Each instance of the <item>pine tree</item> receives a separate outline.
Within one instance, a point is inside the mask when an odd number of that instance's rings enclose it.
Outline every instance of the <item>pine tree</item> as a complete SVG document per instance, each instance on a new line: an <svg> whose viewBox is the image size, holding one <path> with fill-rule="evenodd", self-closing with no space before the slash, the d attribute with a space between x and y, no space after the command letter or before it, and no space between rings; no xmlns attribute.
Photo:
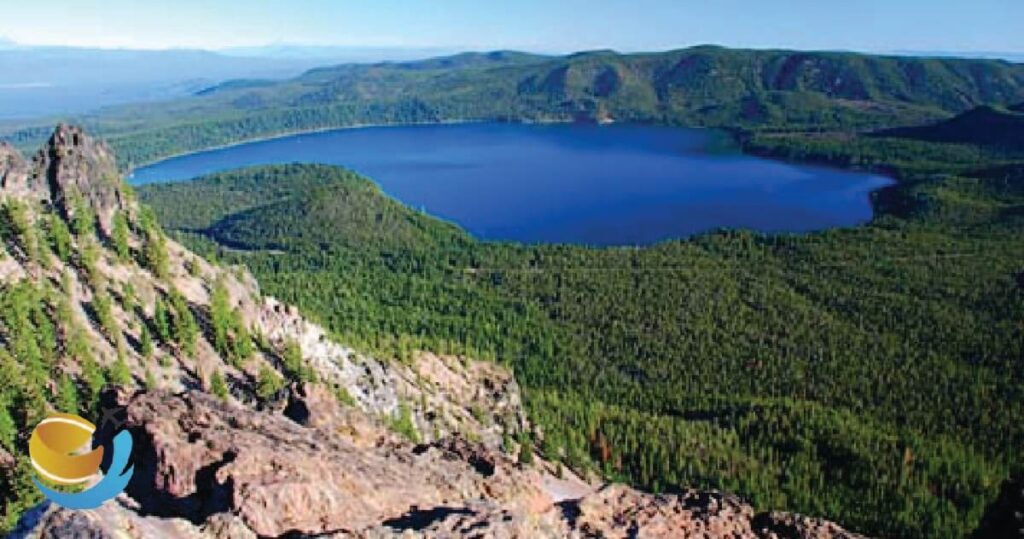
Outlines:
<svg viewBox="0 0 1024 539"><path fill-rule="evenodd" d="M533 449L532 444L528 437L522 436L520 440L518 458L518 462L523 465L531 465L534 460Z"/></svg>
<svg viewBox="0 0 1024 539"><path fill-rule="evenodd" d="M285 348L282 356L283 368L287 377L293 381L300 382L311 382L315 381L315 372L305 364L302 354L301 348L297 342L293 341L289 341L285 344Z"/></svg>
<svg viewBox="0 0 1024 539"><path fill-rule="evenodd" d="M8 409L8 403L0 399L0 447L5 448L9 453L15 449L14 443L18 433L18 428Z"/></svg>
<svg viewBox="0 0 1024 539"><path fill-rule="evenodd" d="M76 196L72 202L73 213L72 218L72 227L78 239L82 241L95 235L95 216L92 210L81 196Z"/></svg>
<svg viewBox="0 0 1024 539"><path fill-rule="evenodd" d="M228 388L222 375L219 370L215 370L211 377L210 386L211 391L214 395L223 400L227 400L229 393Z"/></svg>
<svg viewBox="0 0 1024 539"><path fill-rule="evenodd" d="M101 254L99 248L93 240L89 239L80 240L81 249L79 250L81 266L86 274L90 285L94 290L98 290L104 286L104 277L98 268L98 264Z"/></svg>
<svg viewBox="0 0 1024 539"><path fill-rule="evenodd" d="M147 324L143 321L142 325L140 339L140 352L143 357L147 359L152 358L154 351L154 347L149 329Z"/></svg>
<svg viewBox="0 0 1024 539"><path fill-rule="evenodd" d="M90 409L94 408L99 399L100 394L106 383L106 375L90 354L79 359L82 371L82 376L86 386L87 392L85 396L85 408Z"/></svg>
<svg viewBox="0 0 1024 539"><path fill-rule="evenodd" d="M111 342L117 343L120 337L120 328L113 314L112 301L109 295L103 291L97 291L93 298L92 305L97 317L98 321L103 332Z"/></svg>
<svg viewBox="0 0 1024 539"><path fill-rule="evenodd" d="M171 342L171 331L170 318L167 306L162 298L157 298L155 304L153 322L157 335L161 342L167 344Z"/></svg>
<svg viewBox="0 0 1024 539"><path fill-rule="evenodd" d="M171 305L174 312L171 323L175 341L186 356L194 356L199 329L188 303L184 296L176 290L172 290L171 295Z"/></svg>
<svg viewBox="0 0 1024 539"><path fill-rule="evenodd" d="M130 260L131 254L129 243L129 231L127 219L122 211L115 213L113 220L112 239L114 249L120 262L126 262Z"/></svg>
<svg viewBox="0 0 1024 539"><path fill-rule="evenodd" d="M252 357L255 350L252 337L250 333L246 328L242 319L241 314L237 309L233 314L233 327L235 328L234 353L235 357L242 362Z"/></svg>
<svg viewBox="0 0 1024 539"><path fill-rule="evenodd" d="M69 263L71 256L71 237L70 232L64 220L55 214L51 214L47 221L47 226L50 245L52 250L63 263Z"/></svg>
<svg viewBox="0 0 1024 539"><path fill-rule="evenodd" d="M79 395L73 379L66 373L61 375L58 385L55 407L61 412L73 414L78 414Z"/></svg>
<svg viewBox="0 0 1024 539"><path fill-rule="evenodd" d="M399 404L396 416L391 419L390 426L394 431L413 443L418 443L422 440L413 420L411 409L408 404L403 402Z"/></svg>
<svg viewBox="0 0 1024 539"><path fill-rule="evenodd" d="M145 232L145 241L143 255L143 260L147 268L159 279L163 279L169 277L169 256L167 252L165 239L162 233L158 229L154 227Z"/></svg>
<svg viewBox="0 0 1024 539"><path fill-rule="evenodd" d="M111 383L119 386L126 387L132 384L132 376L129 368L123 357L119 355L116 361L111 366L107 377Z"/></svg>
<svg viewBox="0 0 1024 539"><path fill-rule="evenodd" d="M262 365L258 375L256 392L259 397L264 400L268 400L279 392L284 386L284 380L272 369L265 365Z"/></svg>
<svg viewBox="0 0 1024 539"><path fill-rule="evenodd" d="M231 356L229 336L233 320L228 291L223 280L218 278L211 293L210 307L213 336L212 340L214 347L221 356L226 357Z"/></svg>
<svg viewBox="0 0 1024 539"><path fill-rule="evenodd" d="M18 243L28 260L36 263L40 263L40 254L38 240L28 207L22 202L16 199L8 199L4 206L7 224L13 231L16 235Z"/></svg>

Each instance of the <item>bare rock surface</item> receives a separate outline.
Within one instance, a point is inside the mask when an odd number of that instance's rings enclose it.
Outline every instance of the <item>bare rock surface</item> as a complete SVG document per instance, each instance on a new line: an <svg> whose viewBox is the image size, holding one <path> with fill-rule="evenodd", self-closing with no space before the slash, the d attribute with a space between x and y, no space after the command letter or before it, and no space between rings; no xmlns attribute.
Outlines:
<svg viewBox="0 0 1024 539"><path fill-rule="evenodd" d="M60 124L47 143L35 157L35 167L30 189L49 201L69 218L76 210L75 201L79 196L96 213L100 226L106 233L110 233L114 213L118 210L124 208L127 204L113 154L104 144L89 137L78 127Z"/></svg>
<svg viewBox="0 0 1024 539"><path fill-rule="evenodd" d="M30 198L39 198L39 195L33 195L34 189L28 183L29 166L20 153L7 142L0 141L0 187L7 193ZM43 191L40 187L39 194Z"/></svg>
<svg viewBox="0 0 1024 539"><path fill-rule="evenodd" d="M863 536L847 531L834 523L821 519L808 517L791 513L777 512L771 512L758 515L754 521L754 526L761 537L784 539L792 538L849 539L859 539Z"/></svg>
<svg viewBox="0 0 1024 539"><path fill-rule="evenodd" d="M301 348L304 357L328 384L342 387L361 411L382 417L395 417L403 403L409 411L419 436L427 441L457 433L471 433L491 448L499 448L505 431L519 432L528 428L518 385L509 371L493 363L465 358L420 352L415 354L409 363L385 361L362 354L353 349L334 342L323 328L305 319L294 307L285 305L272 298L265 298L263 304L250 313L253 325L273 343L295 342ZM323 402L323 395L311 395L301 399ZM313 416L310 421L321 421Z"/></svg>
<svg viewBox="0 0 1024 539"><path fill-rule="evenodd" d="M281 416L225 404L201 392L181 394L143 393L123 398L128 424L138 447L136 475L125 496L95 511L81 513L51 508L25 537L215 537L220 538L291 537L386 538L412 537L553 538L776 538L855 539L859 537L829 522L783 513L759 514L739 497L712 491L691 491L670 495L649 495L621 485L608 485L579 499L555 502L545 493L543 471L518 466L504 455L458 437L413 446L389 441L371 448L360 447L320 429L302 426Z"/></svg>
<svg viewBox="0 0 1024 539"><path fill-rule="evenodd" d="M435 507L483 497L531 507L550 506L536 471L520 470L502 456L459 439L416 447L387 444L372 448L361 448L335 433L302 426L282 416L263 413L223 403L207 395L195 391L181 396L145 392L125 402L129 426L136 441L138 464L127 494L141 503L141 512L187 519L197 524L218 513L231 512L259 536L275 536L290 532L313 534L344 530L362 530L389 519L397 518L420 507Z"/></svg>

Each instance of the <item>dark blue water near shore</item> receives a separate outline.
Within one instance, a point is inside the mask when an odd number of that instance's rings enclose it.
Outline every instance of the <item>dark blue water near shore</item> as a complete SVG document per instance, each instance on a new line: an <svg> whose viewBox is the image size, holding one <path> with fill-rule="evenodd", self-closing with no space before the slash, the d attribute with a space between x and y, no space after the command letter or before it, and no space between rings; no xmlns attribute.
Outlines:
<svg viewBox="0 0 1024 539"><path fill-rule="evenodd" d="M130 181L135 184L186 180L204 174L251 165L300 162L344 165L375 180L385 192L413 207L455 222L479 238L531 242L566 242L597 245L647 244L722 227L799 232L862 223L873 216L868 193L892 182L884 177L811 166L787 164L745 155L732 148L724 134L709 130L632 126L465 124L453 125L364 128L291 136L176 157L136 171Z"/></svg>

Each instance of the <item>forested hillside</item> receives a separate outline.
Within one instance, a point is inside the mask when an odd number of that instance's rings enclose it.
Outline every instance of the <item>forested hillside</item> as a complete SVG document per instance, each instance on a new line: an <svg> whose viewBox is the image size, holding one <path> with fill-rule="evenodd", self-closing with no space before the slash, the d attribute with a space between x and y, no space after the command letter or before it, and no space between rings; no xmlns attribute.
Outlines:
<svg viewBox="0 0 1024 539"><path fill-rule="evenodd" d="M205 90L195 97L156 105L118 107L77 119L108 139L117 151L126 169L170 155L280 133L367 124L457 121L633 121L766 130L859 130L908 125L946 118L982 104L1010 105L1024 100L1024 66L1001 61L871 56L851 53L737 50L706 46L660 53L628 54L598 51L553 58L509 52L463 55L419 62L340 66L313 70L284 82L240 81ZM6 133L8 138L24 147L36 145L47 131L27 125Z"/></svg>
<svg viewBox="0 0 1024 539"><path fill-rule="evenodd" d="M1024 241L1024 194L1019 156L982 149L880 139L765 135L746 141L748 148L793 157L888 168L902 183L878 196L883 215L867 226L799 236L725 232L643 248L590 249L570 246L524 246L476 242L454 227L401 206L365 180L338 168L298 165L241 170L188 183L141 188L140 196L154 207L160 221L208 256L249 265L269 293L301 306L350 343L402 357L419 348L495 358L512 366L525 390L531 416L544 430L535 442L544 454L578 468L592 467L652 490L673 490L694 484L738 491L760 505L829 516L850 528L885 537L963 537L971 531L1019 459L1024 441Z"/></svg>
<svg viewBox="0 0 1024 539"><path fill-rule="evenodd" d="M757 510L733 494L690 489L672 496L657 496L624 486L587 482L535 452L519 386L510 370L491 361L410 350L396 359L365 354L336 340L292 306L264 296L247 270L208 262L171 240L118 176L112 154L78 128L61 125L30 162L0 143L0 454L0 535L31 538L116 537L149 539L291 537L447 538L480 532L498 537L561 538L579 536L663 535L722 539L777 537L776 529L795 539L859 539L833 523L813 517ZM319 213L347 237L348 245L410 250L426 235L453 241L424 246L438 253L470 240L452 227L403 210L362 179L334 169L293 167L259 173L240 183L228 180L206 191L242 186L246 191L224 192L228 205L200 207L210 219L227 209L261 205L255 194L275 203L295 198L295 187L307 188L312 201L335 194L351 196L322 207L345 213ZM85 512L44 500L37 484L51 485L33 456L36 426L56 412L79 414L97 425L94 443L103 448L112 430L131 433L131 477L122 495ZM485 304L480 313L504 312L516 305ZM268 185L268 180L295 179L297 186ZM328 237L316 235L298 241L324 241Z"/></svg>
<svg viewBox="0 0 1024 539"><path fill-rule="evenodd" d="M981 106L950 119L922 126L912 126L888 129L876 133L877 136L901 138L926 141L968 144L976 144L995 148L1024 149L1024 112L1015 112L1011 109L1007 110L1000 110L987 106Z"/></svg>

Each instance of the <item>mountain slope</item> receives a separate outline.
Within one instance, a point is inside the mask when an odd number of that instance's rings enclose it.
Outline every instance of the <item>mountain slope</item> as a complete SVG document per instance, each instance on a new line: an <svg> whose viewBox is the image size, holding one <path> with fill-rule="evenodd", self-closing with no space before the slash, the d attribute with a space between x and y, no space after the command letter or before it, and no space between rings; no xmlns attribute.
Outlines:
<svg viewBox="0 0 1024 539"><path fill-rule="evenodd" d="M17 458L3 472L5 487L6 525L39 496L23 482L31 472L22 465L29 428L50 410L76 411L89 418L114 396L108 388L118 386L123 396L143 387L147 393L205 391L218 395L230 408L266 407L306 424L322 424L327 429L351 429L354 444L380 437L391 445L400 441L387 425L400 425L399 433L429 443L457 431L471 435L487 448L502 445L504 432L523 433L525 426L514 381L495 366L428 355L411 356L406 364L382 362L331 342L323 330L301 318L294 309L262 297L254 281L241 269L212 266L164 236L146 209L139 207L113 170L111 153L74 128L61 127L30 165L7 147L0 147L5 251L0 268L0 299L6 307L0 326L5 383L0 393L0 447ZM177 496L173 482L146 483L154 478L138 477L128 488L139 496ZM180 467L195 465L186 457L162 465L163 454L151 465ZM493 391L484 394L469 390L485 378ZM446 391L436 390L436 376L445 376ZM284 514L261 515L261 519L289 518ZM460 392L452 381L468 386Z"/></svg>
<svg viewBox="0 0 1024 539"><path fill-rule="evenodd" d="M900 220L887 213L874 225L803 235L764 235L734 230L642 248L591 249L565 245L525 246L468 240L460 231L388 199L367 180L331 166L291 165L238 170L178 184L145 186L138 192L169 228L189 231L188 241L223 260L246 264L268 291L306 310L350 342L391 355L413 347L495 358L514 367L531 417L543 430L542 453L578 470L590 468L653 490L670 491L692 485L722 488L749 496L759 507L780 507L828 517L850 527L882 536L960 538L975 527L1024 438L1018 329L1010 315L1024 306L1018 275L1024 246L1021 242L1019 167L972 172L943 180L907 181L896 194L914 209ZM977 152L968 154L967 166L979 167Z"/></svg>
<svg viewBox="0 0 1024 539"><path fill-rule="evenodd" d="M999 110L992 107L982 106L963 113L953 118L932 124L920 126L895 128L877 132L874 136L902 138L934 142L969 144L1016 150L1024 149L1024 112L1014 112L1014 107L1004 110Z"/></svg>
<svg viewBox="0 0 1024 539"><path fill-rule="evenodd" d="M116 174L111 152L76 128L60 126L30 163L7 145L0 145L0 198L2 202L0 276L0 488L4 511L0 529L18 537L265 537L284 536L379 537L448 537L487 532L500 536L547 537L639 534L668 537L701 533L713 537L856 537L831 523L788 514L760 513L735 496L691 489L672 496L652 496L621 486L595 486L535 456L531 442L544 436L526 421L516 380L500 365L466 358L412 351L395 360L380 360L342 345L292 307L265 296L245 269L211 264L169 239ZM94 511L68 511L40 501L26 451L31 427L54 410L75 413L91 419L117 417L133 436L135 473L124 494ZM100 436L119 425L98 421Z"/></svg>
<svg viewBox="0 0 1024 539"><path fill-rule="evenodd" d="M351 64L313 70L294 79L271 83L225 84L195 97L156 105L119 107L78 119L108 139L121 154L122 165L130 167L173 154L279 133L376 123L402 123L480 120L515 121L632 121L758 129L874 129L932 121L985 104L1006 105L1024 100L1024 66L1000 61L872 56L848 53L742 50L706 46L659 53L627 54L597 51L552 58L505 52L465 55L411 63ZM39 142L46 130L28 128L9 134L10 139L23 146Z"/></svg>

